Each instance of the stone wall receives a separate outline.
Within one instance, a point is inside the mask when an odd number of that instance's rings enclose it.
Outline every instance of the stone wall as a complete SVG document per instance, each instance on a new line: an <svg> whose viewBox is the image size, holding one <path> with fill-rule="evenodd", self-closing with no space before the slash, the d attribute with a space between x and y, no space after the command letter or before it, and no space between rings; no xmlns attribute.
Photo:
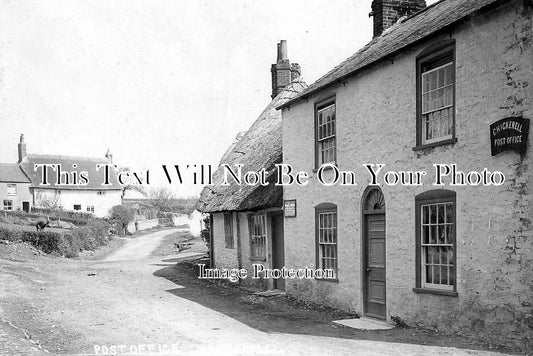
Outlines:
<svg viewBox="0 0 533 356"><path fill-rule="evenodd" d="M478 14L449 32L438 35L333 87L283 110L283 137L284 163L291 164L296 171L308 171L312 176L307 187L289 186L284 187L284 199L297 199L298 218L285 219L286 267L300 268L316 263L314 207L324 201L338 205L338 282L307 280L287 280L287 291L298 296L362 313L361 199L370 177L362 165L366 163L385 164L383 171L422 170L429 172L423 186L415 187L381 185L386 200L387 275L387 318L398 317L410 324L435 329L473 333L494 343L511 343L523 348L532 347L533 319L533 184L531 142L526 155L508 151L493 157L490 151L489 124L508 116L521 115L531 120L533 66L531 2L515 1L484 14ZM415 293L415 196L432 189L433 163L456 164L462 171L502 171L507 180L502 186L444 187L456 192L457 288L457 297ZM435 41L452 37L456 40L456 143L419 151L412 151L416 144L416 55ZM317 182L314 167L314 103L333 94L336 98L337 142L337 162L340 170L356 171L357 186L339 186L325 187Z"/></svg>

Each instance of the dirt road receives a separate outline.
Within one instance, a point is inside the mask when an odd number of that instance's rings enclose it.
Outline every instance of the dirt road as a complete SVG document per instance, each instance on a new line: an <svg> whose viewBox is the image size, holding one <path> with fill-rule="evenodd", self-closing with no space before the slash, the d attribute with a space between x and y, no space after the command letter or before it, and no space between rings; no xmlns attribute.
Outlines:
<svg viewBox="0 0 533 356"><path fill-rule="evenodd" d="M173 273L176 262L199 253L197 249L172 256L151 257L150 253L174 230L165 230L131 239L119 250L102 260L78 260L60 259L39 255L30 260L0 259L0 310L5 321L17 327L10 332L19 334L19 344L14 339L11 346L0 347L0 354L15 354L17 347L28 347L28 351L17 354L40 353L37 344L22 340L24 331L40 343L43 349L53 354L138 354L159 355L163 354L182 355L320 355L484 355L489 353L452 348L350 339L315 335L306 335L286 330L266 332L242 322L237 310L232 316L187 297L188 287L178 284L169 274Z"/></svg>

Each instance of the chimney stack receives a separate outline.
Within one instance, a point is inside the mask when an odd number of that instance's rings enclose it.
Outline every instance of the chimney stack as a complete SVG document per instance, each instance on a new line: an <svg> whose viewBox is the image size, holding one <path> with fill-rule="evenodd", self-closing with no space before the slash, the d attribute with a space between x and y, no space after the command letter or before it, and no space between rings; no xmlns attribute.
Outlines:
<svg viewBox="0 0 533 356"><path fill-rule="evenodd" d="M20 136L20 140L18 144L18 162L16 163L20 163L26 155L26 145L24 141L24 134L21 134Z"/></svg>
<svg viewBox="0 0 533 356"><path fill-rule="evenodd" d="M287 51L287 45L286 40L281 40L277 45L277 63L271 65L272 83L272 94L271 96L273 100L285 87L291 84L293 80L297 79L301 75L301 69L299 64L295 63L291 64L288 58Z"/></svg>
<svg viewBox="0 0 533 356"><path fill-rule="evenodd" d="M110 150L111 149L107 149L107 151L105 155L105 157L109 162L110 163L112 164L113 162L113 155Z"/></svg>
<svg viewBox="0 0 533 356"><path fill-rule="evenodd" d="M372 5L372 12L368 15L374 18L373 25L373 37L378 37L387 29L393 25L403 16L409 16L425 8L426 4L425 0L373 0Z"/></svg>

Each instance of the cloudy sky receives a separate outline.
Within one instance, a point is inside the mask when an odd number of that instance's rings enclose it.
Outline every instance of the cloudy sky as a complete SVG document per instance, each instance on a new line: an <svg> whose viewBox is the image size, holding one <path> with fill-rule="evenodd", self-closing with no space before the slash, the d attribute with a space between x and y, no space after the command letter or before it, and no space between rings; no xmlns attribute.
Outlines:
<svg viewBox="0 0 533 356"><path fill-rule="evenodd" d="M276 42L287 39L289 59L301 65L304 78L309 84L353 53L371 39L370 0L255 0L212 0L146 1L126 0L56 1L0 0L0 162L16 162L19 134L24 133L29 153L42 153L87 156L103 156L108 148L113 152L115 163L137 170L150 169L155 183L160 183L161 164L211 164L215 166L238 132L246 130L269 102L271 90L270 65L276 61ZM201 186L171 186L181 196L198 195Z"/></svg>

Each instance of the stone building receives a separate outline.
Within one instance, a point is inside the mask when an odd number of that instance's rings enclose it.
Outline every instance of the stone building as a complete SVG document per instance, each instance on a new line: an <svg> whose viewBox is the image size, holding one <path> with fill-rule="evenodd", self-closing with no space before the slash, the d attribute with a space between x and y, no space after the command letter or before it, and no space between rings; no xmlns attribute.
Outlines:
<svg viewBox="0 0 533 356"><path fill-rule="evenodd" d="M272 100L247 131L238 135L235 141L221 159L219 167L213 175L213 184L205 187L199 200L199 210L210 214L211 228L211 250L212 266L221 269L244 268L252 272L252 264L261 264L268 268L283 268L283 242L282 187L273 185L276 174L275 165L282 162L281 112L276 108L302 91L306 86L299 77L299 65L291 64L287 57L286 41L281 41L278 45L278 62L272 65ZM270 184L265 186L259 185L238 184L222 166L226 165L237 175L238 165L242 165L241 178L248 172L256 172L264 170L266 179ZM284 289L283 280L245 278L242 282L263 289ZM228 176L227 185L224 184L224 175Z"/></svg>
<svg viewBox="0 0 533 356"><path fill-rule="evenodd" d="M474 333L495 343L509 343L525 349L533 347L533 165L531 147L527 145L528 126L532 116L533 56L532 1L444 0L427 7L423 1L398 1L374 0L371 13L374 17L374 38L359 51L280 107L283 117L283 161L297 171L310 172L307 186L289 185L284 187L284 198L297 206L297 217L285 218L285 264L289 269L312 265L335 269L335 279L287 279L287 293L357 312L365 316L441 330ZM426 171L420 182L401 180L401 171ZM436 164L444 164L442 184L436 185ZM339 171L347 172L345 186L336 181ZM370 169L377 170L383 165L375 183ZM485 169L496 174L483 182Z"/></svg>

